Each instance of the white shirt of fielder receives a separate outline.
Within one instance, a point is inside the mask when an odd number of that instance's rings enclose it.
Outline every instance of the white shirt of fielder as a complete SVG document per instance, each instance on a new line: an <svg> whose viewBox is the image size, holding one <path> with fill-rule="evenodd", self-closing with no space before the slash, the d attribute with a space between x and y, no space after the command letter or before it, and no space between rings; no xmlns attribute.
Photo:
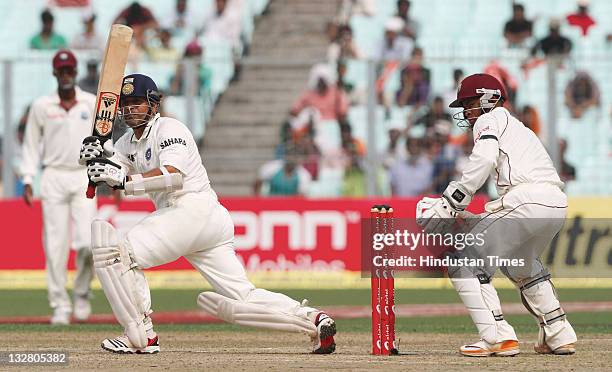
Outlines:
<svg viewBox="0 0 612 372"><path fill-rule="evenodd" d="M515 118L503 107L497 107L489 112L479 116L473 127L474 147L459 182L472 195L481 187L490 175L496 180L496 188L500 197L504 195L514 187L520 184L550 184L561 188L563 184L558 175L550 157L536 135L521 122Z"/></svg>
<svg viewBox="0 0 612 372"><path fill-rule="evenodd" d="M29 113L22 147L23 155L21 167L21 174L25 184L31 184L38 171L40 166L58 168L70 170L83 169L83 175L85 167L78 164L81 141L92 133L92 118L96 97L76 87L76 104L67 112L60 104L60 99L57 92L37 99L33 102Z"/></svg>
<svg viewBox="0 0 612 372"><path fill-rule="evenodd" d="M188 128L178 120L156 114L147 124L141 137L137 139L132 129L128 130L115 144L115 153L110 159L127 169L127 175L140 174L162 166L171 166L179 170L183 177L183 186L181 190L170 192L154 192L149 194L157 209L168 206L173 198L191 192L212 191L207 174L202 162L198 148Z"/></svg>

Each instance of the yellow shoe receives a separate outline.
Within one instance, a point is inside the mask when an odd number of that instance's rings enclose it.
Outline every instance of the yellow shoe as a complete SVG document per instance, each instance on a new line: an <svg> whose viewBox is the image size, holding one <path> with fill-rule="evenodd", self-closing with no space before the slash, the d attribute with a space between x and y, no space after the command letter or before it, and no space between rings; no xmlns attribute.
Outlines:
<svg viewBox="0 0 612 372"><path fill-rule="evenodd" d="M494 344L490 344L483 340L470 345L465 345L460 348L460 353L465 356L476 357L501 356L513 356L520 353L519 343L515 340L507 340Z"/></svg>
<svg viewBox="0 0 612 372"><path fill-rule="evenodd" d="M570 355L576 352L575 346L574 342L569 344L563 345L553 350L546 344L538 344L534 345L534 349L537 353L542 354L566 355Z"/></svg>

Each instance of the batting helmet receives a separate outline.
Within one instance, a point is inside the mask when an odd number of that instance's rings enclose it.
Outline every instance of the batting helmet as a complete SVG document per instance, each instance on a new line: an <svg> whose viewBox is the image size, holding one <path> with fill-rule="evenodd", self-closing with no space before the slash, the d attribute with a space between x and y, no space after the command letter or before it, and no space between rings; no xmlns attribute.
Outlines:
<svg viewBox="0 0 612 372"><path fill-rule="evenodd" d="M161 95L156 84L149 76L142 74L132 74L124 77L121 90L120 101L128 97L141 97L146 98L149 103L160 103L161 99Z"/></svg>
<svg viewBox="0 0 612 372"><path fill-rule="evenodd" d="M507 96L503 85L496 78L491 75L482 73L478 73L469 76L465 78L460 82L457 93L457 98L448 107L462 107L463 102L469 99L483 96L485 94L490 94L498 99L506 100ZM483 108L491 108L484 105Z"/></svg>

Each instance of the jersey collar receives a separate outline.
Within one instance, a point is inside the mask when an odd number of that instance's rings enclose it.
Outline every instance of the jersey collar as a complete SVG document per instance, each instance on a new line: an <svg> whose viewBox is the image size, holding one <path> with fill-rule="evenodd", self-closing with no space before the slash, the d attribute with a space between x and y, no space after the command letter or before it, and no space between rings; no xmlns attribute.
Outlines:
<svg viewBox="0 0 612 372"><path fill-rule="evenodd" d="M143 138L147 140L149 136L152 128L155 122L160 118L160 114L158 112L147 124L143 133L143 136L140 137L140 139L136 139L134 132L131 136L130 141L133 142L138 142L142 140Z"/></svg>

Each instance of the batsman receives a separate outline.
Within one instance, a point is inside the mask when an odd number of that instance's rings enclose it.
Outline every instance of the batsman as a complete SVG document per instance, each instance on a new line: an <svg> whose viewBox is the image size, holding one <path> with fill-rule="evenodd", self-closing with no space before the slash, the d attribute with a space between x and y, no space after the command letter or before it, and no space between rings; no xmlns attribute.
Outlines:
<svg viewBox="0 0 612 372"><path fill-rule="evenodd" d="M335 322L327 314L281 294L257 288L248 280L245 271L234 250L234 226L229 213L219 202L211 186L196 144L188 128L182 123L174 119L160 116L159 109L162 98L152 78L141 74L134 74L123 77L119 105L120 113L130 129L112 146L102 145L97 138L85 138L80 154L80 161L87 166L88 177L96 184L105 183L111 187L124 190L127 195L149 195L157 209L133 228L120 241L113 226L105 221L95 220L92 224L92 247L95 270L117 320L124 328L124 335L102 341L102 349L117 353L157 353L160 349L158 336L153 329L150 292L142 269L158 266L185 257L213 287L214 292L202 292L196 301L204 311L228 322L276 330L305 333L311 338L314 353L328 354L335 350L334 336L336 332Z"/></svg>
<svg viewBox="0 0 612 372"><path fill-rule="evenodd" d="M469 258L487 258L485 266L448 268L448 274L479 332L480 341L460 347L460 352L467 356L511 356L520 353L518 339L512 326L504 319L499 298L491 280L498 268L517 286L523 303L539 324L539 336L534 348L538 354L574 354L577 337L558 299L549 273L538 258L562 227L567 212L567 197L561 189L563 185L547 152L535 134L512 115L503 105L507 98L503 85L494 77L487 74L476 74L467 77L460 83L456 99L449 106L464 108L454 117L473 131L474 145L468 164L460 180L451 182L440 198L424 198L417 204L417 222L428 232L445 232L453 227L457 218L467 221L470 233L483 234L484 244L480 246L475 245L455 253ZM476 216L466 211L474 194L485 182L490 174L495 180L499 198L486 204L484 214ZM509 259L516 259L517 264L496 265L496 262L514 262Z"/></svg>

